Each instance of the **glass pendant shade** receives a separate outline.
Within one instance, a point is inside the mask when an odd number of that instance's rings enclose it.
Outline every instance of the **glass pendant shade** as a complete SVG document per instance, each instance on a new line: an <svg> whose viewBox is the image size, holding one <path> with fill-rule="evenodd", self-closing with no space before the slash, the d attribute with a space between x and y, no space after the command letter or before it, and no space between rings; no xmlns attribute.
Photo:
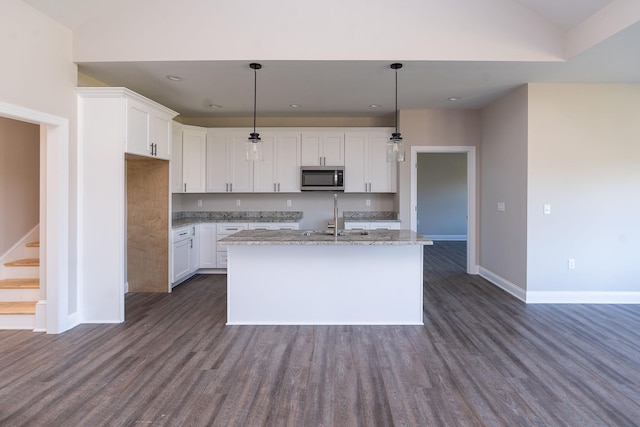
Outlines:
<svg viewBox="0 0 640 427"><path fill-rule="evenodd" d="M393 133L391 138L387 142L387 162L400 162L405 161L405 145L400 133Z"/></svg>
<svg viewBox="0 0 640 427"><path fill-rule="evenodd" d="M262 161L263 157L263 152L262 148L261 139L258 133L252 132L247 140L246 145L246 161Z"/></svg>

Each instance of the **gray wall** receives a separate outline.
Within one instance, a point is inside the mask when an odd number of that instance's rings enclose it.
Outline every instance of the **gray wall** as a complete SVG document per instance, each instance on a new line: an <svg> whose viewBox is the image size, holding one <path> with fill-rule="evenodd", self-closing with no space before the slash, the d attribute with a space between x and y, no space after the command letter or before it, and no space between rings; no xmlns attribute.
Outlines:
<svg viewBox="0 0 640 427"><path fill-rule="evenodd" d="M418 221L417 232L436 240L466 240L467 236L467 157L466 153L417 153L417 215Z"/></svg>
<svg viewBox="0 0 640 427"><path fill-rule="evenodd" d="M480 264L481 268L509 282L524 291L527 287L526 277L527 271L527 149L528 128L527 87L523 86L513 91L482 110L482 139L479 152L480 164ZM498 211L498 203L504 203L505 211Z"/></svg>

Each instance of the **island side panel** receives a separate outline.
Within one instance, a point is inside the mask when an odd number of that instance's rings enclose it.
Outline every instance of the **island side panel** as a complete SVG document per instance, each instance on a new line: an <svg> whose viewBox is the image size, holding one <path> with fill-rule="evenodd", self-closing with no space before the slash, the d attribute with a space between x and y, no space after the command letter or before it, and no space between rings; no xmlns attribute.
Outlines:
<svg viewBox="0 0 640 427"><path fill-rule="evenodd" d="M422 325L423 301L422 246L418 245L229 245L228 250L228 302L227 325L283 325L288 324L311 325L331 324L348 325Z"/></svg>

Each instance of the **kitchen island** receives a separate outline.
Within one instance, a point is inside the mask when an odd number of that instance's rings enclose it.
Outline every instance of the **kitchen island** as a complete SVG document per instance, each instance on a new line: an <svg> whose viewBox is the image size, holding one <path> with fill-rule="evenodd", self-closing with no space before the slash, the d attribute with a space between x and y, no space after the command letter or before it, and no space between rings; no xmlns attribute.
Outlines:
<svg viewBox="0 0 640 427"><path fill-rule="evenodd" d="M227 274L227 325L283 325L287 324L310 325L422 325L423 297L423 246L433 242L412 231L402 230L346 231L337 236L321 231L292 230L288 231L253 230L239 232L222 239L217 243L227 246L228 257Z"/></svg>

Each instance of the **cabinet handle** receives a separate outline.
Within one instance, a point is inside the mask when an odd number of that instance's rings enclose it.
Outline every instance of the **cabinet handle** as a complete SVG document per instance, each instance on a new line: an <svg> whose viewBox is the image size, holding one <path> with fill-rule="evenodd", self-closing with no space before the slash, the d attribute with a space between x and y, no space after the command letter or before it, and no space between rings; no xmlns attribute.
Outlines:
<svg viewBox="0 0 640 427"><path fill-rule="evenodd" d="M234 184L232 183L229 184L230 188L230 192L233 192L232 185Z"/></svg>
<svg viewBox="0 0 640 427"><path fill-rule="evenodd" d="M188 234L186 233L188 232L183 232L178 234L181 236Z"/></svg>
<svg viewBox="0 0 640 427"><path fill-rule="evenodd" d="M280 192L280 183L278 183L277 186L277 191Z"/></svg>
<svg viewBox="0 0 640 427"><path fill-rule="evenodd" d="M224 191L229 192L229 185L230 184L226 183L226 190Z"/></svg>
<svg viewBox="0 0 640 427"><path fill-rule="evenodd" d="M273 186L273 191L276 192L276 183L274 183Z"/></svg>
<svg viewBox="0 0 640 427"><path fill-rule="evenodd" d="M187 189L187 185L185 181L184 186L184 191L185 193Z"/></svg>
<svg viewBox="0 0 640 427"><path fill-rule="evenodd" d="M193 239L190 239L190 248L193 248Z"/></svg>

